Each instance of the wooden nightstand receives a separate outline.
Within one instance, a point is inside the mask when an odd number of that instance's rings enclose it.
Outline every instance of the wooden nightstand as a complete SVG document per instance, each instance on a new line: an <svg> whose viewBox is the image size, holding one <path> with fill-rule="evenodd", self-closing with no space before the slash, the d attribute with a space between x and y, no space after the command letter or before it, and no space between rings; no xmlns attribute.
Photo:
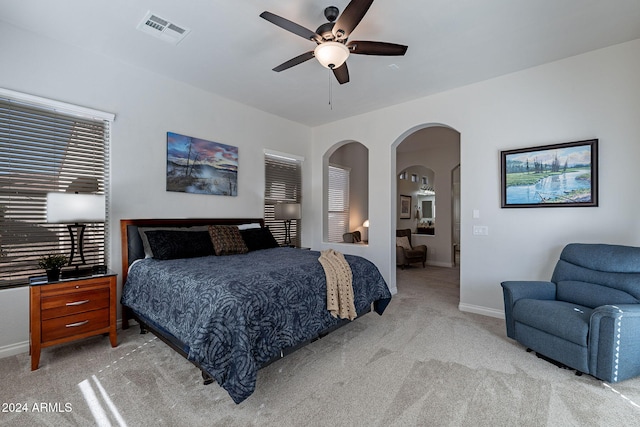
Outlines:
<svg viewBox="0 0 640 427"><path fill-rule="evenodd" d="M111 346L116 348L117 344L116 322L117 298L117 274L109 272L104 275L67 279L55 282L30 285L30 340L31 370L37 370L39 364L41 348L55 345L100 334L109 334Z"/></svg>

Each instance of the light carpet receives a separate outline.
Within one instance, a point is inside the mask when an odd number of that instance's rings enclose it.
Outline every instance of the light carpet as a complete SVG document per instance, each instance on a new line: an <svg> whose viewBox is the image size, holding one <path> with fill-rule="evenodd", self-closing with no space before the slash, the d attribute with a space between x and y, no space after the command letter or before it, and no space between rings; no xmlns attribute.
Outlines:
<svg viewBox="0 0 640 427"><path fill-rule="evenodd" d="M113 425L148 426L204 425L209 426L471 426L631 426L640 424L640 378L610 385L586 375L579 377L540 359L505 336L504 320L460 312L457 308L459 300L458 270L432 267L398 271L398 292L383 316L371 313L261 370L255 393L240 405L234 404L225 391L215 384L203 386L199 370L152 335L139 335L137 326L119 333L119 347L111 349L107 337L97 337L70 344L43 350L40 370L31 373L28 354L22 354L0 360L0 424L20 426ZM17 412L17 403L24 411Z"/></svg>

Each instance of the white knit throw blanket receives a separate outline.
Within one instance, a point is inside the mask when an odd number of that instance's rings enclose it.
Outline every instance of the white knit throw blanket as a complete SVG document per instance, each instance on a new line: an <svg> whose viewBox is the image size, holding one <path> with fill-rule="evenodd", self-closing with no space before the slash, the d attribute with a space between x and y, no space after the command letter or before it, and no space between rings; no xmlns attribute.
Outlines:
<svg viewBox="0 0 640 427"><path fill-rule="evenodd" d="M354 303L354 297L352 283L352 271L343 254L332 249L328 249L321 252L319 260L325 272L327 285L327 308L333 316L343 319L347 318L351 320L355 319L357 315Z"/></svg>

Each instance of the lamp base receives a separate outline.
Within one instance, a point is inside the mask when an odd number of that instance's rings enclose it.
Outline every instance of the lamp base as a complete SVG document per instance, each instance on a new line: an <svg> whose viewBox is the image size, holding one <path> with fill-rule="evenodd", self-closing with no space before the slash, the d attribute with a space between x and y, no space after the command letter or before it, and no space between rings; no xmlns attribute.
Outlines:
<svg viewBox="0 0 640 427"><path fill-rule="evenodd" d="M284 221L285 229L285 235L284 246L292 246L291 243L291 238L290 234L291 226L291 220L286 220Z"/></svg>

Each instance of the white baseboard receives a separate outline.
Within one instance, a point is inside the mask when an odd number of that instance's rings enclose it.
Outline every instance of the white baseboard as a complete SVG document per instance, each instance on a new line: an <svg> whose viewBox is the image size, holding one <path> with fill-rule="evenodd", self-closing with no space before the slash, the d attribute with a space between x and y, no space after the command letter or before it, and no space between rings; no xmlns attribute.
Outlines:
<svg viewBox="0 0 640 427"><path fill-rule="evenodd" d="M22 353L29 353L29 340L20 342L7 345L0 347L0 359L16 355ZM117 319L117 329L121 331L121 319Z"/></svg>
<svg viewBox="0 0 640 427"><path fill-rule="evenodd" d="M450 262L432 261L427 261L426 264L427 266L431 266L442 267L450 268L454 267L454 264Z"/></svg>
<svg viewBox="0 0 640 427"><path fill-rule="evenodd" d="M496 318L504 319L504 311L481 306L471 305L472 304L459 303L459 310L464 312L468 312Z"/></svg>
<svg viewBox="0 0 640 427"><path fill-rule="evenodd" d="M3 358L13 356L22 353L29 352L29 340L23 342L15 343L0 347L0 359Z"/></svg>

